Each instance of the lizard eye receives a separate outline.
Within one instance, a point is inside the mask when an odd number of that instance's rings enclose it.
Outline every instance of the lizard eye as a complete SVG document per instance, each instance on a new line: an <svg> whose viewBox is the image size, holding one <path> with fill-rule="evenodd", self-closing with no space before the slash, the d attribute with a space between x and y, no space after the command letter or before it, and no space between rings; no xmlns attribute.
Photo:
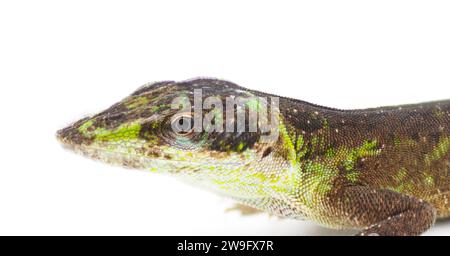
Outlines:
<svg viewBox="0 0 450 256"><path fill-rule="evenodd" d="M208 133L202 132L194 132L194 119L191 113L184 113L173 116L170 120L170 126L167 131L165 128L165 136L166 141L172 145L181 149L196 149L201 147L205 143L208 138Z"/></svg>
<svg viewBox="0 0 450 256"><path fill-rule="evenodd" d="M181 136L187 136L193 133L193 125L194 121L191 115L181 115L173 118L172 117L171 126L173 131L176 135Z"/></svg>

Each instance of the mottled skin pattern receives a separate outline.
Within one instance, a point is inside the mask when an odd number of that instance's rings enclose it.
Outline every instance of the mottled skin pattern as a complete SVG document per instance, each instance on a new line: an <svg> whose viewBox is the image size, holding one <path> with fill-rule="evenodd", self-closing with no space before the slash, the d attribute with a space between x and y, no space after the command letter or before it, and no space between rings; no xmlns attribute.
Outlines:
<svg viewBox="0 0 450 256"><path fill-rule="evenodd" d="M110 163L162 173L167 173L209 188L216 192L233 198L243 204L278 216L302 219L306 217L331 228L352 228L362 230L360 235L419 235L433 225L436 217L450 217L450 101L445 101L361 110L341 110L324 107L289 98L279 97L279 135L275 141L262 142L260 132L226 133L190 132L186 134L177 134L172 131L170 118L178 111L169 107L175 97L183 95L193 103L193 89L203 89L203 97L216 96L223 100L228 96L254 96L269 97L273 95L246 89L229 82L215 79L197 79L183 82L170 81L151 84L142 87L128 97L99 114L81 120L59 131L57 137L67 147L90 157ZM202 110L204 115L211 110Z"/></svg>

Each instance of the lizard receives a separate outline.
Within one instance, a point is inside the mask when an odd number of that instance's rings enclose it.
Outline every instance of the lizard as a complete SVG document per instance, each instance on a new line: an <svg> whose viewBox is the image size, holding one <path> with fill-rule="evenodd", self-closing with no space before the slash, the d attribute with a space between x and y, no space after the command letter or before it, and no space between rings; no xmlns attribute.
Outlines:
<svg viewBox="0 0 450 256"><path fill-rule="evenodd" d="M106 163L171 175L185 181L197 184L221 195L229 197L244 205L284 218L307 219L327 227L337 229L356 229L359 235L406 236L419 235L433 226L436 219L450 217L450 100L364 109L344 110L326 107L287 97L282 97L246 88L225 80L209 78L200 78L184 81L165 81L146 84L127 97L103 111L81 119L56 132L57 138L64 147L86 156ZM195 101L195 90L202 90L201 99L209 97L224 101L229 97L278 98L278 106L267 113L277 112L276 124L277 136L270 140L263 140L265 132L259 130L234 132L202 130L193 129L194 115L192 103L202 106L200 116L204 117L211 113L212 105L208 108ZM213 115L217 124L227 122L236 123L236 118L226 115ZM182 111L173 107L173 100L183 97L187 106ZM242 106L234 105L230 113L234 114L243 107L253 108L257 113L261 109L247 102ZM252 124L247 117L245 124L246 129Z"/></svg>

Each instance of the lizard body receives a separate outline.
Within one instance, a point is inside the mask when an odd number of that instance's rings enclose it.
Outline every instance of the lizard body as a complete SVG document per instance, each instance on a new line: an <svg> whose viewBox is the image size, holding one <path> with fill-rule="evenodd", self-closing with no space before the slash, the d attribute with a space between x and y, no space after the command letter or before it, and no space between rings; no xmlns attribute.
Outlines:
<svg viewBox="0 0 450 256"><path fill-rule="evenodd" d="M384 235L419 235L433 225L436 217L444 218L450 215L450 100L418 104L357 110L340 110L316 105L291 98L279 97L277 127L278 136L270 141L263 140L263 132L190 131L174 132L172 122L189 121L194 117L190 109L181 113L172 107L173 99L182 96L195 106L193 91L202 88L202 99L214 97L225 102L227 97L274 97L274 95L247 89L226 81L211 79L196 79L183 82L166 81L143 86L128 97L100 113L80 120L57 132L58 139L67 147L90 157L114 164L173 175L233 198L246 205L283 217L312 219L320 224L334 228L352 228L361 229L361 235L375 234ZM210 108L201 110L203 118L211 112ZM225 123L232 119L223 114L221 122ZM245 120L245 128L251 127L251 122ZM255 108L255 104L246 104L248 108ZM218 116L213 114L216 125Z"/></svg>

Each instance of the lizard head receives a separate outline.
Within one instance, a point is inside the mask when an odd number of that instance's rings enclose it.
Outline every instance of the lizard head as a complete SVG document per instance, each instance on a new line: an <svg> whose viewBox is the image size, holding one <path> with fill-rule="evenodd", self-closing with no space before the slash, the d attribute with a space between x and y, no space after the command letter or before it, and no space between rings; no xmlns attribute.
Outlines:
<svg viewBox="0 0 450 256"><path fill-rule="evenodd" d="M259 121L251 120L249 111L239 112L242 107L259 111L262 101L255 101L254 92L225 81L213 79L198 79L185 82L162 82L145 85L124 99L98 114L82 119L57 132L57 137L64 146L79 153L108 163L185 177L205 184L230 194L240 194L262 192L265 188L264 181L272 186L282 181L282 169L288 169L289 163L278 135L273 133L279 127L277 123L266 131L272 134L264 139L263 132L258 128L250 132L250 128ZM243 104L230 104L234 118L228 117L227 101L231 99L246 99ZM237 112L244 113L245 119L239 128ZM200 97L201 103L199 115L195 114L197 105L196 96ZM197 117L201 118L199 127L196 123ZM232 130L227 129L227 124L231 124ZM200 96L197 94L201 88Z"/></svg>

